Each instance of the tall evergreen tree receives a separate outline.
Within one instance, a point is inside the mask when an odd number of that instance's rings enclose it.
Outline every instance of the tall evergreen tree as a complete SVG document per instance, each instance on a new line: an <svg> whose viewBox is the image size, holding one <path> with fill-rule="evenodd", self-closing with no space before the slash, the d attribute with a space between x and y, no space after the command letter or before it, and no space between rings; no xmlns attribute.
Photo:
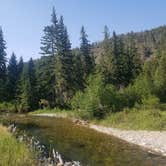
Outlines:
<svg viewBox="0 0 166 166"><path fill-rule="evenodd" d="M30 111L38 108L38 97L37 90L36 73L34 63L32 58L31 58L26 66L24 66L24 67L21 79L21 93L20 97L21 101L21 111Z"/></svg>
<svg viewBox="0 0 166 166"><path fill-rule="evenodd" d="M84 26L83 25L81 29L81 33L80 42L81 40L80 49L82 59L84 74L84 78L86 78L90 73L93 69L94 65L94 59L92 57L90 53L90 45L88 39L88 35L86 34Z"/></svg>
<svg viewBox="0 0 166 166"><path fill-rule="evenodd" d="M6 75L6 50L5 52L6 48L6 43L4 39L2 28L0 26L0 101L4 101L5 97L5 91Z"/></svg>
<svg viewBox="0 0 166 166"><path fill-rule="evenodd" d="M113 60L112 49L112 45L110 37L110 33L108 28L106 25L104 28L104 39L102 45L102 51L103 49L100 62L99 67L100 72L104 75L104 79L106 83L107 83L111 82L112 78L112 72L113 64L112 66Z"/></svg>
<svg viewBox="0 0 166 166"><path fill-rule="evenodd" d="M21 85L20 87L21 93L19 97L20 99L19 103L20 105L20 109L19 111L23 112L27 112L32 110L31 105L32 90L29 77L28 70L28 65L26 65L25 67L24 65L23 71L21 75Z"/></svg>
<svg viewBox="0 0 166 166"><path fill-rule="evenodd" d="M124 55L125 53L123 39L122 41L121 37L117 36L114 30L113 34L112 43L112 51L113 57L112 64L113 62L112 73L113 71L112 76L112 83L119 87L124 86L125 77L124 72L123 73L126 63L125 65L124 59Z"/></svg>
<svg viewBox="0 0 166 166"><path fill-rule="evenodd" d="M7 99L8 101L15 100L16 95L17 83L18 76L17 63L16 55L13 52L9 61L9 64L7 70L8 71L7 74Z"/></svg>
<svg viewBox="0 0 166 166"><path fill-rule="evenodd" d="M20 103L21 87L22 86L21 83L22 83L21 80L22 82L21 78L23 73L24 65L23 59L21 56L20 59L17 65L17 84L16 93L16 97L17 103Z"/></svg>
<svg viewBox="0 0 166 166"><path fill-rule="evenodd" d="M23 58L21 56L17 66L18 72L18 76L19 78L23 70L24 65Z"/></svg>
<svg viewBox="0 0 166 166"><path fill-rule="evenodd" d="M30 95L31 93L30 97L31 95L30 102L30 108L32 109L36 109L38 105L38 99L37 90L37 86L36 71L35 66L32 58L31 57L28 63L28 74L30 85L31 91Z"/></svg>
<svg viewBox="0 0 166 166"><path fill-rule="evenodd" d="M106 25L104 32L103 50L103 52L101 60L101 70L105 77L105 81L106 83L110 83L115 85L118 87L120 87L124 82L124 77L123 72L125 64L123 60L124 54L124 44L122 40L119 36L117 36L115 32L113 32L113 36L110 40L109 35L109 31Z"/></svg>
<svg viewBox="0 0 166 166"><path fill-rule="evenodd" d="M36 61L36 74L38 86L39 99L44 99L48 101L50 106L53 107L55 106L55 64L54 59L56 59L52 56L44 56L40 58L42 59Z"/></svg>
<svg viewBox="0 0 166 166"><path fill-rule="evenodd" d="M84 72L82 63L81 59L81 55L80 54L76 54L74 57L74 74L73 74L75 82L74 82L75 84L74 85L77 91L78 90L82 90L86 87L86 83L84 77Z"/></svg>
<svg viewBox="0 0 166 166"><path fill-rule="evenodd" d="M73 62L73 57L71 51L71 46L68 35L67 30L67 29L64 24L63 19L63 17L61 16L58 24L59 30L58 37L59 39L57 43L57 54L55 58L55 69L56 83L55 87L56 95L56 103L61 105L65 105L71 97L73 94L73 78L74 80L73 73L74 69Z"/></svg>
<svg viewBox="0 0 166 166"><path fill-rule="evenodd" d="M157 91L157 94L160 99L162 102L166 102L166 57L164 54L159 60L159 64L157 70L156 69L154 80Z"/></svg>
<svg viewBox="0 0 166 166"><path fill-rule="evenodd" d="M40 52L44 55L49 55L54 56L56 54L57 50L57 40L58 40L57 38L58 34L57 36L58 32L58 20L56 14L54 6L53 9L51 17L52 17L51 20L51 24L50 26L46 26L44 29L44 35L41 40L41 45L42 43L41 50L43 52Z"/></svg>
<svg viewBox="0 0 166 166"><path fill-rule="evenodd" d="M125 64L124 70L123 72L125 76L125 83L126 87L130 82L131 84L131 81L135 79L141 71L142 66L140 56L138 52L136 44L133 33L132 32L128 38L126 45L126 52L125 52L123 60Z"/></svg>

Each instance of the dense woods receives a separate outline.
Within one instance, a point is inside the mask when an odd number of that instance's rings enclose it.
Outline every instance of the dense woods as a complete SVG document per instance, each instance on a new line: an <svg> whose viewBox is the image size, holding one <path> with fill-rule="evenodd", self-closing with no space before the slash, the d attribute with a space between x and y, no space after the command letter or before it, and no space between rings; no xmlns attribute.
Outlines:
<svg viewBox="0 0 166 166"><path fill-rule="evenodd" d="M131 32L132 33L118 35L114 30L111 35L109 28L105 25L104 30L103 41L96 43L90 43L84 26L81 27L80 34L80 47L72 49L67 29L64 23L63 16L57 17L55 10L53 7L50 25L45 26L41 40L41 50L42 58L35 60L31 59L27 62L23 62L23 58L17 59L15 53L12 53L11 58L7 61L6 52L6 44L2 30L0 28L0 94L1 110L6 107L10 110L18 112L26 112L47 107L52 108L56 107L76 110L89 111L91 115L97 118L101 118L110 112L122 111L126 108L131 108L137 105L151 106L155 107L159 106L162 107L166 101L166 28L165 26L147 31L137 33Z"/></svg>

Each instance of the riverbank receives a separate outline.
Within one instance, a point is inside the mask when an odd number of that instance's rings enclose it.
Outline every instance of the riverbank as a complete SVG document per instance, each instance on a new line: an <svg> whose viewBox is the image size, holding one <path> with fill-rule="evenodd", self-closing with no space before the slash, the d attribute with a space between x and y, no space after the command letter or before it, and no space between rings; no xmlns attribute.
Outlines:
<svg viewBox="0 0 166 166"><path fill-rule="evenodd" d="M33 157L31 152L28 149L25 144L19 142L8 132L7 128L0 125L0 165L5 166L21 166L25 165L27 166L31 166L35 165L33 161Z"/></svg>
<svg viewBox="0 0 166 166"><path fill-rule="evenodd" d="M92 112L78 110L78 111L65 110L61 110L57 108L53 108L55 109L49 109L39 110L32 112L28 113L31 115L40 114L48 114L51 116L50 114L56 114L57 117L69 118L87 120L95 124L100 125L107 127L118 128L118 129L127 130L139 130L158 131L166 131L166 111L162 111L157 109L127 109L123 111L119 112L111 113L105 116L105 118L97 120L91 113Z"/></svg>
<svg viewBox="0 0 166 166"><path fill-rule="evenodd" d="M37 114L33 114L36 116L44 116L53 117L70 118L77 124L83 125L90 128L103 133L107 134L112 135L128 142L131 143L138 145L150 151L159 153L165 156L166 156L166 142L165 144L166 136L166 131L156 131L138 130L130 130L118 129L110 127L106 127L98 124L94 124L97 123L93 121L87 125L88 124L83 122L83 121L76 120L75 121L73 116L67 116L67 114L61 113L63 114L57 113L59 114L53 113L41 113Z"/></svg>

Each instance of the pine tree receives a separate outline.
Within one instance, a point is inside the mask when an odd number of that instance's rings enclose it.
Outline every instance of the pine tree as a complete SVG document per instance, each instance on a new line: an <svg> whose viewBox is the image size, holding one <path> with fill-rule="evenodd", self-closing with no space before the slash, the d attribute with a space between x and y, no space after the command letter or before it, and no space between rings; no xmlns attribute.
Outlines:
<svg viewBox="0 0 166 166"><path fill-rule="evenodd" d="M154 76L154 80L157 91L157 94L158 96L162 102L166 102L166 57L164 54L159 60L159 64Z"/></svg>
<svg viewBox="0 0 166 166"><path fill-rule="evenodd" d="M115 30L113 33L112 44L113 42L112 47L112 53L113 57L112 62L113 67L112 68L112 83L118 87L124 86L125 77L124 72L125 64L126 66L124 59L124 55L125 53L123 40L118 36L116 35Z"/></svg>
<svg viewBox="0 0 166 166"><path fill-rule="evenodd" d="M93 69L94 65L94 60L91 55L90 52L90 46L89 42L87 38L88 38L88 35L86 34L84 26L82 26L81 31L81 35L80 42L81 40L80 49L81 54L83 67L84 73L84 78L86 78L90 73Z"/></svg>
<svg viewBox="0 0 166 166"><path fill-rule="evenodd" d="M110 40L110 34L109 30L107 26L105 26L104 29L104 38L102 46L102 51L103 49L100 62L99 67L99 71L104 75L104 79L106 83L110 83L112 79L112 73L113 63L112 65L113 61L112 48L111 38Z"/></svg>
<svg viewBox="0 0 166 166"><path fill-rule="evenodd" d="M47 71L45 72L44 71L41 73L39 73L45 77L43 78L47 78L48 82L44 81L41 80L41 78L40 76L38 80L40 81L39 89L40 93L42 93L41 97L44 99L48 99L48 102L49 100L51 106L55 106L55 61L57 54L57 47L59 39L59 34L58 36L59 30L58 20L56 14L54 6L53 9L51 17L51 25L45 27L44 30L44 35L41 40L41 45L42 43L41 50L43 55L47 55L52 56L49 58L53 61L51 61L49 67L51 68L46 68ZM44 96L44 95L46 93L50 95ZM50 88L48 88L48 84L49 84ZM47 72L50 70L50 73ZM41 66L40 68L42 68ZM43 86L44 84L44 88Z"/></svg>
<svg viewBox="0 0 166 166"><path fill-rule="evenodd" d="M5 91L6 75L6 50L5 52L6 48L6 42L5 42L1 26L0 29L0 101L4 101L5 97Z"/></svg>
<svg viewBox="0 0 166 166"><path fill-rule="evenodd" d="M23 71L21 75L21 85L20 87L21 93L19 97L20 99L19 103L20 105L20 110L18 111L23 112L27 112L32 110L31 107L31 102L32 90L29 78L28 70L28 66L26 66L28 65L24 66Z"/></svg>
<svg viewBox="0 0 166 166"><path fill-rule="evenodd" d="M28 74L29 82L31 90L30 95L31 93L30 97L31 95L30 102L30 108L34 110L35 109L37 108L38 104L37 88L36 72L34 63L32 58L31 57L28 63Z"/></svg>
<svg viewBox="0 0 166 166"><path fill-rule="evenodd" d="M58 39L59 39L57 43L57 54L55 58L55 71L56 83L55 87L56 95L56 103L62 106L66 104L73 94L73 78L74 80L73 73L74 70L73 65L73 57L71 51L71 46L68 35L67 30L67 29L65 26L63 21L63 17L61 15L58 25L59 29L58 34Z"/></svg>
<svg viewBox="0 0 166 166"><path fill-rule="evenodd" d="M21 88L22 84L21 86L21 78L23 73L24 65L23 59L21 56L20 59L17 65L17 81L16 86L17 84L16 93L16 98L18 105L20 102Z"/></svg>
<svg viewBox="0 0 166 166"><path fill-rule="evenodd" d="M9 64L7 70L8 71L7 74L7 100L10 101L15 100L16 95L17 83L18 75L17 71L18 73L17 68L17 61L16 56L13 52L9 61Z"/></svg>
<svg viewBox="0 0 166 166"><path fill-rule="evenodd" d="M142 67L140 56L137 49L136 44L133 33L132 32L128 38L126 46L126 53L124 55L124 60L123 58L125 65L124 71L125 79L125 84L126 86L134 80L138 75L141 71Z"/></svg>
<svg viewBox="0 0 166 166"><path fill-rule="evenodd" d="M54 6L53 8L52 15L51 14L52 19L51 20L51 24L50 26L46 26L44 29L44 35L41 40L41 45L42 43L41 50L43 52L40 52L44 55L49 55L54 56L56 54L57 50L57 42L58 38L57 40L58 26L58 22Z"/></svg>
<svg viewBox="0 0 166 166"><path fill-rule="evenodd" d="M23 71L24 64L23 59L21 56L17 66L18 72L18 77L20 77L20 76Z"/></svg>
<svg viewBox="0 0 166 166"><path fill-rule="evenodd" d="M76 54L74 57L74 75L73 73L74 78L75 82L74 80L74 85L77 91L78 90L82 90L86 87L86 83L84 77L84 72L83 68L80 54Z"/></svg>
<svg viewBox="0 0 166 166"><path fill-rule="evenodd" d="M36 73L34 63L32 58L31 58L26 66L24 66L23 72L21 78L21 93L20 97L21 103L21 111L31 111L38 108L38 97L37 90Z"/></svg>
<svg viewBox="0 0 166 166"><path fill-rule="evenodd" d="M54 60L55 58L51 56L42 56L40 60L36 61L36 75L38 86L39 99L43 99L48 101L50 106L53 107L55 106L55 64Z"/></svg>

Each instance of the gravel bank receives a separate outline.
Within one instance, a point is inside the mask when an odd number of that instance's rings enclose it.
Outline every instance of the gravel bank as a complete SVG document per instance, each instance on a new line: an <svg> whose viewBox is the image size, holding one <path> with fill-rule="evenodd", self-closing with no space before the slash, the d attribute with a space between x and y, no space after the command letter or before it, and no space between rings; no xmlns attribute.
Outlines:
<svg viewBox="0 0 166 166"><path fill-rule="evenodd" d="M142 131L126 130L122 130L111 128L101 126L90 124L89 127L98 131L104 133L111 135L112 135L119 138L131 143L147 148L150 150L161 153L162 155L166 156L166 131L161 131L163 132L157 131Z"/></svg>
<svg viewBox="0 0 166 166"><path fill-rule="evenodd" d="M166 156L166 131L141 131L127 130L123 130L107 127L92 124L88 124L89 128L93 129L100 132L107 134L112 135L128 142L131 143L138 145L153 151L160 153L165 156ZM64 117L54 114L39 114L36 116L40 116L57 117Z"/></svg>

